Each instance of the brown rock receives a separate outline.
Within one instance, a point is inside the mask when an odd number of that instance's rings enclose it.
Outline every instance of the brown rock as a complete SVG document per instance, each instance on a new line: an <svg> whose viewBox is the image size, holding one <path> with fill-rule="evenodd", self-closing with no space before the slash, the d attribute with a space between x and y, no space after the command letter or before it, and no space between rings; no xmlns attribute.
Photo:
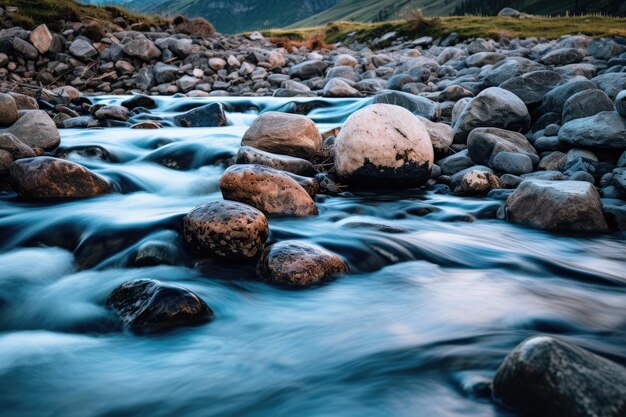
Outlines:
<svg viewBox="0 0 626 417"><path fill-rule="evenodd" d="M25 112L6 132L14 135L23 143L32 148L41 148L45 150L50 150L56 148L60 143L60 135L54 121L48 115L45 111L39 110L31 110Z"/></svg>
<svg viewBox="0 0 626 417"><path fill-rule="evenodd" d="M27 158L36 156L34 151L28 146L21 142L18 138L13 135L9 133L2 133L0 136L0 150L9 152L14 160L23 158Z"/></svg>
<svg viewBox="0 0 626 417"><path fill-rule="evenodd" d="M318 152L322 144L322 138L314 122L306 116L274 112L266 112L257 118L243 136L241 146L249 146L269 152L308 159Z"/></svg>
<svg viewBox="0 0 626 417"><path fill-rule="evenodd" d="M20 196L30 199L49 199L80 198L112 193L111 185L103 178L80 165L66 160L49 157L35 157L17 160L11 166L9 173L9 178L12 186Z"/></svg>
<svg viewBox="0 0 626 417"><path fill-rule="evenodd" d="M197 207L183 218L183 227L185 240L194 250L202 254L234 258L254 258L262 251L269 234L268 223L264 213L248 205L233 201L216 201Z"/></svg>
<svg viewBox="0 0 626 417"><path fill-rule="evenodd" d="M299 175L315 175L315 170L313 164L305 159L282 155L275 154L247 146L242 146L237 153L236 162L238 164L255 164L267 166L271 168L288 172Z"/></svg>
<svg viewBox="0 0 626 417"><path fill-rule="evenodd" d="M53 37L45 23L35 28L31 33L30 37L30 41L33 45L41 54L46 54L52 45Z"/></svg>
<svg viewBox="0 0 626 417"><path fill-rule="evenodd" d="M260 279L269 283L297 287L304 287L317 284L337 274L347 272L348 268L342 258L316 245L301 241L283 241L275 244L265 249L257 265L257 274Z"/></svg>
<svg viewBox="0 0 626 417"><path fill-rule="evenodd" d="M0 93L0 126L10 126L18 120L18 116L17 107L15 100L9 95Z"/></svg>
<svg viewBox="0 0 626 417"><path fill-rule="evenodd" d="M257 208L266 214L272 214L299 216L318 215L317 208L309 193L293 178L287 173L259 165L233 165L226 170L220 182L220 186L224 199L243 202Z"/></svg>

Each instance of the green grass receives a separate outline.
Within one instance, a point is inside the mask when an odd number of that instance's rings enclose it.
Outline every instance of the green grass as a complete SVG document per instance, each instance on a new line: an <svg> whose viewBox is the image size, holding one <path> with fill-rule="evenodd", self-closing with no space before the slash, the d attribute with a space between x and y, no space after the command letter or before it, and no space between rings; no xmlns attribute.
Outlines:
<svg viewBox="0 0 626 417"><path fill-rule="evenodd" d="M314 34L324 33L327 44L346 40L349 33L356 33L350 40L361 41L370 41L389 32L395 31L398 36L405 36L412 39L422 36L444 37L453 32L458 33L462 39L479 37L499 39L501 37L539 37L553 39L572 34L583 34L595 37L626 36L626 18L618 18L598 16L564 17L537 17L526 19L518 19L502 17L451 16L438 18L438 23L432 26L417 26L410 23L406 20L399 20L377 23L368 23L343 21L331 23L325 25L302 28L273 29L261 31L267 37L287 37L297 40L302 40Z"/></svg>
<svg viewBox="0 0 626 417"><path fill-rule="evenodd" d="M61 30L61 20L70 21L80 21L86 18L91 18L99 20L103 22L109 22L118 17L124 17L128 23L133 23L144 22L151 25L158 25L164 23L163 19L156 17L148 17L132 13L118 7L107 6L101 7L78 4L73 0L0 0L0 7L13 6L18 6L18 11L10 18L17 24L26 28L32 28L45 22L51 30Z"/></svg>

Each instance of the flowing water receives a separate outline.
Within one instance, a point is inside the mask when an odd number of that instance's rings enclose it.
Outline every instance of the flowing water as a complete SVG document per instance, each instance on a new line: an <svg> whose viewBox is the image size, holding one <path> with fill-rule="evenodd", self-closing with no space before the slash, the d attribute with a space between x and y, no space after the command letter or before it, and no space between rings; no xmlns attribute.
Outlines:
<svg viewBox="0 0 626 417"><path fill-rule="evenodd" d="M255 281L254 266L213 261L193 262L181 250L171 266L132 267L129 261L146 242L161 241L180 248L180 218L197 205L221 198L218 183L226 161L236 153L241 136L259 112L271 110L306 113L324 130L336 126L367 101L352 100L268 99L221 99L228 111L229 127L214 128L63 130L61 152L116 183L117 194L59 204L22 202L11 192L0 196L0 416L264 416L472 416L481 417L517 415L491 402L487 386L502 359L522 340L533 334L555 334L622 364L626 364L626 235L564 236L524 228L493 219L500 201L446 196L422 190L318 196L319 217L270 219L270 241L301 239L319 244L345 257L352 272L325 285L307 290L286 290ZM139 278L152 278L180 284L199 294L214 310L217 318L211 323L155 336L136 336L116 329L104 302L109 293L122 282ZM154 114L165 119L211 100L207 99L161 98ZM96 102L119 103L124 97L102 97Z"/></svg>

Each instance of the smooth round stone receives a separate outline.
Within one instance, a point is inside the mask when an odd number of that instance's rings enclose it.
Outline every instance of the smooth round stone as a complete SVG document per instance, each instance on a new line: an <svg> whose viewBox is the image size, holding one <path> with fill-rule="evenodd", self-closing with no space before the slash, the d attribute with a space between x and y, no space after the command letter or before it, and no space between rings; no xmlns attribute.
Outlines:
<svg viewBox="0 0 626 417"><path fill-rule="evenodd" d="M254 258L262 251L269 234L268 223L264 214L255 208L243 203L232 201L216 201L197 207L183 218L183 228L185 241L196 251L202 254L233 258Z"/></svg>
<svg viewBox="0 0 626 417"><path fill-rule="evenodd" d="M17 106L14 98L7 94L0 94L0 126L10 126L18 120Z"/></svg>
<svg viewBox="0 0 626 417"><path fill-rule="evenodd" d="M269 283L294 287L306 287L320 283L335 275L347 272L348 268L343 259L321 247L313 244L301 241L283 241L272 245L265 249L257 266L257 273L260 279Z"/></svg>

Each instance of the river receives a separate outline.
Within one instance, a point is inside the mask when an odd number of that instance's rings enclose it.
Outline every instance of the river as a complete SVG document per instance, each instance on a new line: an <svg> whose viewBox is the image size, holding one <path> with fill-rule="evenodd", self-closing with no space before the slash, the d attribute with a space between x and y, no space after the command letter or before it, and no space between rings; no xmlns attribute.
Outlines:
<svg viewBox="0 0 626 417"><path fill-rule="evenodd" d="M229 125L221 128L195 128L62 130L61 153L115 182L117 192L108 196L58 203L21 202L13 193L0 194L0 416L32 416L97 417L129 416L294 416L303 417L464 416L487 417L519 415L491 402L487 385L503 358L522 340L534 334L555 334L626 366L626 234L588 235L556 235L495 220L495 212L502 202L483 198L463 198L416 190L317 196L318 216L303 218L270 218L270 242L295 238L317 243L345 258L351 272L325 285L295 292L255 281L254 265L207 260L197 263L180 250L170 265L134 267L128 262L145 242L162 241L179 248L181 217L198 205L221 198L218 183L227 160L236 153L242 135L259 112L274 110L305 113L324 131L337 125L368 101L254 98L159 98L155 113L167 127L173 114L213 101L225 103ZM137 278L152 278L185 286L201 296L216 313L214 322L150 337L117 331L103 302L120 283ZM126 97L98 97L96 103L118 104Z"/></svg>

